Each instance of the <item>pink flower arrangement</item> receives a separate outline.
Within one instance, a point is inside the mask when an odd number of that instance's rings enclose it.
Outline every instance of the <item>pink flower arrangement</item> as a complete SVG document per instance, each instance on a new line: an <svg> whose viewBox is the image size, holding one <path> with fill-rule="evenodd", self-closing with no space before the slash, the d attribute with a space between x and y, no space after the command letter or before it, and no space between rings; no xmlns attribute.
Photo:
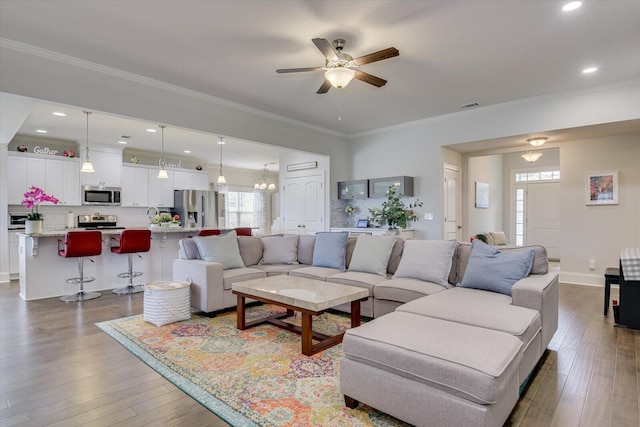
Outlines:
<svg viewBox="0 0 640 427"><path fill-rule="evenodd" d="M75 151L71 150L67 150L63 151L63 156L72 158L76 157L76 155Z"/></svg>
<svg viewBox="0 0 640 427"><path fill-rule="evenodd" d="M31 185L28 192L24 193L24 199L22 203L26 208L32 210L27 216L28 220L42 220L42 214L38 212L39 205L44 202L49 202L54 204L58 204L59 200L52 196L48 195L40 188Z"/></svg>

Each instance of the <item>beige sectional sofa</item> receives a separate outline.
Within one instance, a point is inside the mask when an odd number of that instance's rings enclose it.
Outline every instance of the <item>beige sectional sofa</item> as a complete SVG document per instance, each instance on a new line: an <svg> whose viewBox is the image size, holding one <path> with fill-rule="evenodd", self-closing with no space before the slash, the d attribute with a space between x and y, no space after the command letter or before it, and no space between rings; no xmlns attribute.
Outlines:
<svg viewBox="0 0 640 427"><path fill-rule="evenodd" d="M349 407L362 402L415 425L461 425L494 426L502 425L517 402L520 390L540 359L557 328L558 312L558 275L549 274L546 250L541 246L505 248L505 252L533 249L533 262L529 275L516 282L509 295L477 289L455 286L462 282L470 259L472 244L456 243L445 285L410 277L393 277L402 262L405 242L398 238L393 245L385 275L349 270L357 238L347 239L346 270L312 266L315 236L299 235L297 242L296 264L261 264L264 254L262 237L237 237L239 250L245 267L224 270L220 264L202 260L197 247L191 239L180 241L180 254L173 264L174 280L192 280L192 306L204 312L213 312L235 306L236 298L231 291L231 283L279 274L287 274L361 287L369 289L369 300L362 303L362 315L375 319L346 332L343 343L345 357L341 363L341 390ZM434 260L424 259L424 269L429 269ZM407 247L418 244L407 241Z"/></svg>

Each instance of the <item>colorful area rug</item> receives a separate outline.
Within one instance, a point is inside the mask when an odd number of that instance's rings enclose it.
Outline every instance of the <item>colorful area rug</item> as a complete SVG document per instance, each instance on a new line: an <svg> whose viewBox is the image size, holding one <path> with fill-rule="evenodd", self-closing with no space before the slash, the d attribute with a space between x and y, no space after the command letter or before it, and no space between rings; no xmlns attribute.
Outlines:
<svg viewBox="0 0 640 427"><path fill-rule="evenodd" d="M301 341L298 335L270 325L264 325L242 331L236 329L236 312L231 312L212 318L195 315L189 320L158 327L144 321L141 315L95 324L156 371L217 415L233 426L398 426L404 424L398 420L362 404L354 410L345 407L339 387L339 365L343 355L341 344L309 357L301 355ZM314 330L332 336L348 328L350 324L349 317L326 313L314 319ZM282 309L271 305L249 307L246 319L251 320L275 314Z"/></svg>

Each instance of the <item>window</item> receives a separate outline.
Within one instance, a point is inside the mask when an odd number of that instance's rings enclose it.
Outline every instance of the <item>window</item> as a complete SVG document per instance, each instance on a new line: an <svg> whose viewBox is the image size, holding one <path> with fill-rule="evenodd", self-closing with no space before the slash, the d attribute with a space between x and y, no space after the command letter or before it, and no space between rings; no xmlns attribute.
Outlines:
<svg viewBox="0 0 640 427"><path fill-rule="evenodd" d="M226 210L227 214L226 221L226 228L245 227L253 227L256 225L254 219L254 192L235 192L229 191L226 195Z"/></svg>
<svg viewBox="0 0 640 427"><path fill-rule="evenodd" d="M524 188L517 188L516 191L516 234L516 245L521 246L524 244L524 195L525 191Z"/></svg>
<svg viewBox="0 0 640 427"><path fill-rule="evenodd" d="M554 171L527 172L517 173L515 174L515 178L516 182L534 182L538 181L559 180L560 178L560 173L559 169Z"/></svg>

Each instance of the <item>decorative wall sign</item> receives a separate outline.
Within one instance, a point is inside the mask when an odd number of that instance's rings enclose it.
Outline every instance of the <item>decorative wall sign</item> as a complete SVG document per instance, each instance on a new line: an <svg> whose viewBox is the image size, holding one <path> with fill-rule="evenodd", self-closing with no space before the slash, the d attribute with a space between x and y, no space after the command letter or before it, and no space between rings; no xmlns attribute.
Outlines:
<svg viewBox="0 0 640 427"><path fill-rule="evenodd" d="M618 204L618 172L616 169L615 171L605 172L587 173L586 178L585 194L586 200L586 205L595 205Z"/></svg>
<svg viewBox="0 0 640 427"><path fill-rule="evenodd" d="M489 184L477 181L475 183L475 207L480 208L487 209L489 206Z"/></svg>
<svg viewBox="0 0 640 427"><path fill-rule="evenodd" d="M309 162L294 164L287 165L287 170L288 172L301 170L312 169L317 168L317 161L311 161L313 162Z"/></svg>
<svg viewBox="0 0 640 427"><path fill-rule="evenodd" d="M33 148L33 152L38 154L57 155L58 151L58 150L51 149L48 147L44 147L36 146Z"/></svg>

